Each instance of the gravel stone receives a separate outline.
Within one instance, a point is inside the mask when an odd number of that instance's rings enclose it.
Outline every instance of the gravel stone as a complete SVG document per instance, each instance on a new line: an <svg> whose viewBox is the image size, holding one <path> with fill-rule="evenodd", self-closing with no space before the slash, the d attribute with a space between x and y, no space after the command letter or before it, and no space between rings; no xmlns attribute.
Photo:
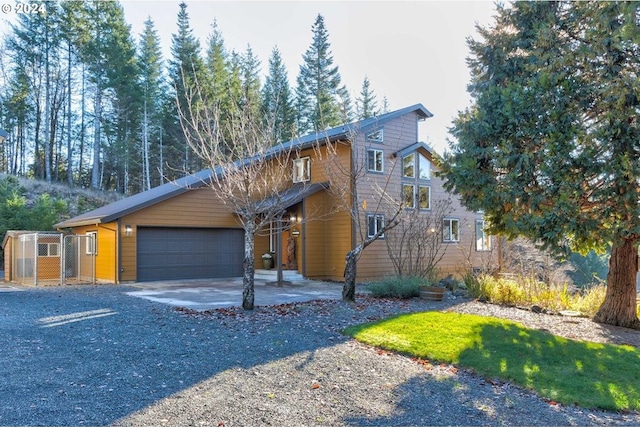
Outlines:
<svg viewBox="0 0 640 427"><path fill-rule="evenodd" d="M202 313L171 307L126 295L132 289L125 286L91 286L37 289L0 293L0 397L0 426L28 425L55 426L107 425L120 426L372 426L473 425L640 425L640 412L615 413L554 404L521 387L486 379L451 365L432 364L360 344L340 333L346 326L402 313L429 310L452 310L505 317L548 330L564 318L456 299L441 302L381 300L359 295L357 304L326 300L258 308L248 313L239 308L223 309ZM596 335L606 342L608 331L615 339L633 343L639 333L596 328ZM585 319L571 318L571 332L596 325Z"/></svg>

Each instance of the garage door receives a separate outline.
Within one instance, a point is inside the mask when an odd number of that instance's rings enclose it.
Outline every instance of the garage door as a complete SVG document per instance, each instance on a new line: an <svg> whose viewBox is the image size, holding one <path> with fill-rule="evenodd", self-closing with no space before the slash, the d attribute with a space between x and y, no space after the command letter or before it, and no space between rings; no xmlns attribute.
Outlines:
<svg viewBox="0 0 640 427"><path fill-rule="evenodd" d="M232 277L242 276L243 244L243 230L237 229L164 228L146 227L137 229L137 281Z"/></svg>

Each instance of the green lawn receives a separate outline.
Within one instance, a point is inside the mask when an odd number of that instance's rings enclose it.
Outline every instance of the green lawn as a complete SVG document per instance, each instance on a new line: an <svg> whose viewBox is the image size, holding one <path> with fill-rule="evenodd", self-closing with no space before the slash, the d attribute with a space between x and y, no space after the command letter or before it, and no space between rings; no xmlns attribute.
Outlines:
<svg viewBox="0 0 640 427"><path fill-rule="evenodd" d="M367 344L430 360L455 364L461 367L469 368L486 377L507 380L536 391L540 396L565 404L576 404L584 407L614 410L640 410L640 350L632 346L609 345L570 340L537 330L528 329L518 323L490 317L446 312L425 312L397 316L381 321L346 328L345 333Z"/></svg>

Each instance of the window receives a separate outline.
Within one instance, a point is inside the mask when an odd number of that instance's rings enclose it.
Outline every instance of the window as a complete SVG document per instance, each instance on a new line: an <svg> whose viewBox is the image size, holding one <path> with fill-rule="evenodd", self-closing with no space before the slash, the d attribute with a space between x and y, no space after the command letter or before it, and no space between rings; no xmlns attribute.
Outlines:
<svg viewBox="0 0 640 427"><path fill-rule="evenodd" d="M430 187L428 186L423 185L419 185L418 204L420 209L430 209Z"/></svg>
<svg viewBox="0 0 640 427"><path fill-rule="evenodd" d="M460 238L459 231L459 220L455 219L445 218L443 221L443 242L459 242Z"/></svg>
<svg viewBox="0 0 640 427"><path fill-rule="evenodd" d="M367 214L368 233L368 237L370 238L376 235L384 226L384 215L380 214ZM385 234L381 234L378 238L383 238Z"/></svg>
<svg viewBox="0 0 640 427"><path fill-rule="evenodd" d="M293 161L293 182L296 183L301 182L305 182L310 180L310 157L305 157L303 158L297 159Z"/></svg>
<svg viewBox="0 0 640 427"><path fill-rule="evenodd" d="M55 257L59 256L59 243L38 243L38 257Z"/></svg>
<svg viewBox="0 0 640 427"><path fill-rule="evenodd" d="M86 251L85 251L87 255L93 255L97 254L97 232L87 232L86 235L86 243L85 245Z"/></svg>
<svg viewBox="0 0 640 427"><path fill-rule="evenodd" d="M431 209L430 202L430 186L425 183L430 180L430 162L425 156L418 152L414 152L402 158L402 181L402 195L406 208L416 208L427 210Z"/></svg>
<svg viewBox="0 0 640 427"><path fill-rule="evenodd" d="M368 171L373 172L384 172L383 157L383 151L381 150L371 149L367 151L368 167Z"/></svg>
<svg viewBox="0 0 640 427"><path fill-rule="evenodd" d="M429 160L423 155L419 153L418 154L418 178L420 179L429 180L430 178L430 166L431 164Z"/></svg>
<svg viewBox="0 0 640 427"><path fill-rule="evenodd" d="M366 136L366 140L368 141L382 143L384 139L383 130L384 129L380 129L367 133Z"/></svg>
<svg viewBox="0 0 640 427"><path fill-rule="evenodd" d="M407 208L415 208L415 186L412 184L404 184L402 185L403 189L403 195L404 207Z"/></svg>
<svg viewBox="0 0 640 427"><path fill-rule="evenodd" d="M403 177L408 178L414 178L415 176L415 157L413 153L403 157Z"/></svg>
<svg viewBox="0 0 640 427"><path fill-rule="evenodd" d="M487 251L491 250L491 240L490 236L486 234L485 229L485 220L476 220L475 232L476 234L476 251Z"/></svg>

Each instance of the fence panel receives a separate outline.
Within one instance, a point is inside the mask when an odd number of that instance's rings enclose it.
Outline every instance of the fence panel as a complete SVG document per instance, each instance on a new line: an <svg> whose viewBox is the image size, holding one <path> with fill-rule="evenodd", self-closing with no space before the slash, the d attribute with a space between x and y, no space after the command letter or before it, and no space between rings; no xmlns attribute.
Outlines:
<svg viewBox="0 0 640 427"><path fill-rule="evenodd" d="M63 276L63 283L68 284L95 284L95 256L93 235L69 235L64 237L64 254L62 268Z"/></svg>

